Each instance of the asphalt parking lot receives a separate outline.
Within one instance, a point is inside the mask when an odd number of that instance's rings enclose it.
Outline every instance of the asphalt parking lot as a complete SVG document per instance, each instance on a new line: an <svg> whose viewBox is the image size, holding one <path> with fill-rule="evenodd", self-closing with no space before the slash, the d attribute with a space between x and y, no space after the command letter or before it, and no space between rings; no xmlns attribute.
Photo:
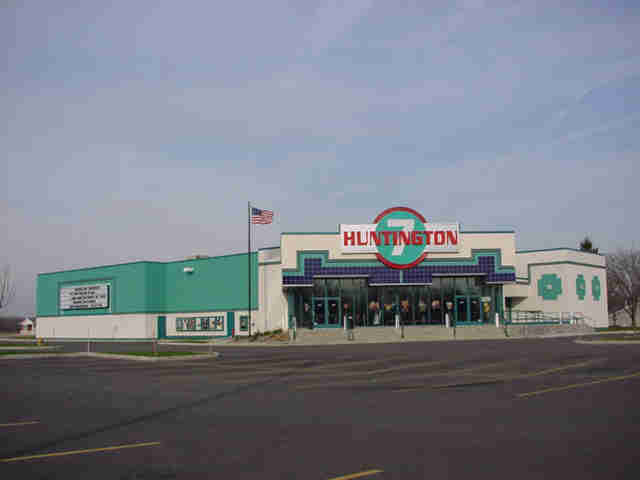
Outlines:
<svg viewBox="0 0 640 480"><path fill-rule="evenodd" d="M0 359L2 398L0 414L0 473L3 478L85 478L133 479L208 478L259 479L339 479L510 478L637 478L640 472L636 456L640 442L640 345L584 345L565 338L268 348L215 347L222 354L218 359L153 363L84 357L17 360ZM98 344L97 350L141 349L140 345ZM208 347L188 346L161 348L201 350ZM78 344L65 346L65 350L84 348Z"/></svg>

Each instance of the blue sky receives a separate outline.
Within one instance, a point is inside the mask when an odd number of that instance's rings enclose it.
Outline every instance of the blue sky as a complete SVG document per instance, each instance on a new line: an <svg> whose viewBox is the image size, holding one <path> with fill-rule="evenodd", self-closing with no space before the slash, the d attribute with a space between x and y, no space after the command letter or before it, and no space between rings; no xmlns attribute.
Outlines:
<svg viewBox="0 0 640 480"><path fill-rule="evenodd" d="M151 1L123 2L74 1L38 2L4 2L0 10L0 53L4 69L0 78L0 159L6 180L0 213L7 232L0 251L0 265L10 263L17 289L16 299L4 313L33 314L36 273L137 260L172 260L195 254L226 254L246 249L246 201L276 211L275 224L256 228L257 246L276 245L281 231L332 231L338 223L368 223L384 208L401 205L411 206L433 221L459 220L465 229L515 228L518 249L576 246L586 233L603 252L640 242L637 205L640 155L640 9L637 2L451 2L313 1L281 2Z"/></svg>

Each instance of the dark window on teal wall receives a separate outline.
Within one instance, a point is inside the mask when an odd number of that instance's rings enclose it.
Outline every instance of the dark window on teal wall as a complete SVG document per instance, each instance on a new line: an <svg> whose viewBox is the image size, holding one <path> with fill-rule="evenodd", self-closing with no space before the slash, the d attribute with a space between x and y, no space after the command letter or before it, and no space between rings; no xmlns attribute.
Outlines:
<svg viewBox="0 0 640 480"><path fill-rule="evenodd" d="M184 330L184 319L182 318L177 318L176 321L176 330L180 331Z"/></svg>

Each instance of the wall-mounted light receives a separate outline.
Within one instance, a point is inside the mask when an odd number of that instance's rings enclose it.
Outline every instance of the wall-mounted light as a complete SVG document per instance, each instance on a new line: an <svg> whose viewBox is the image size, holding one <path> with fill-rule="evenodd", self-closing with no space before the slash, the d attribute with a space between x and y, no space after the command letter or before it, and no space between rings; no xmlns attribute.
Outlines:
<svg viewBox="0 0 640 480"><path fill-rule="evenodd" d="M192 267L184 267L183 270L184 273L192 273L194 272L194 268Z"/></svg>

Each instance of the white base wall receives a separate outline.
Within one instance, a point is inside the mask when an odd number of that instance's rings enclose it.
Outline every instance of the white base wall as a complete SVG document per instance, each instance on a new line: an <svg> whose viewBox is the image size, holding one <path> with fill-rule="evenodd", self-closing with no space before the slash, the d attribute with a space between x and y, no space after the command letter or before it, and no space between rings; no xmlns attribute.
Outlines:
<svg viewBox="0 0 640 480"><path fill-rule="evenodd" d="M125 339L143 339L156 337L157 319L157 314L128 314L124 315L104 315L82 316L48 317L37 317L35 337L54 338L64 338Z"/></svg>

